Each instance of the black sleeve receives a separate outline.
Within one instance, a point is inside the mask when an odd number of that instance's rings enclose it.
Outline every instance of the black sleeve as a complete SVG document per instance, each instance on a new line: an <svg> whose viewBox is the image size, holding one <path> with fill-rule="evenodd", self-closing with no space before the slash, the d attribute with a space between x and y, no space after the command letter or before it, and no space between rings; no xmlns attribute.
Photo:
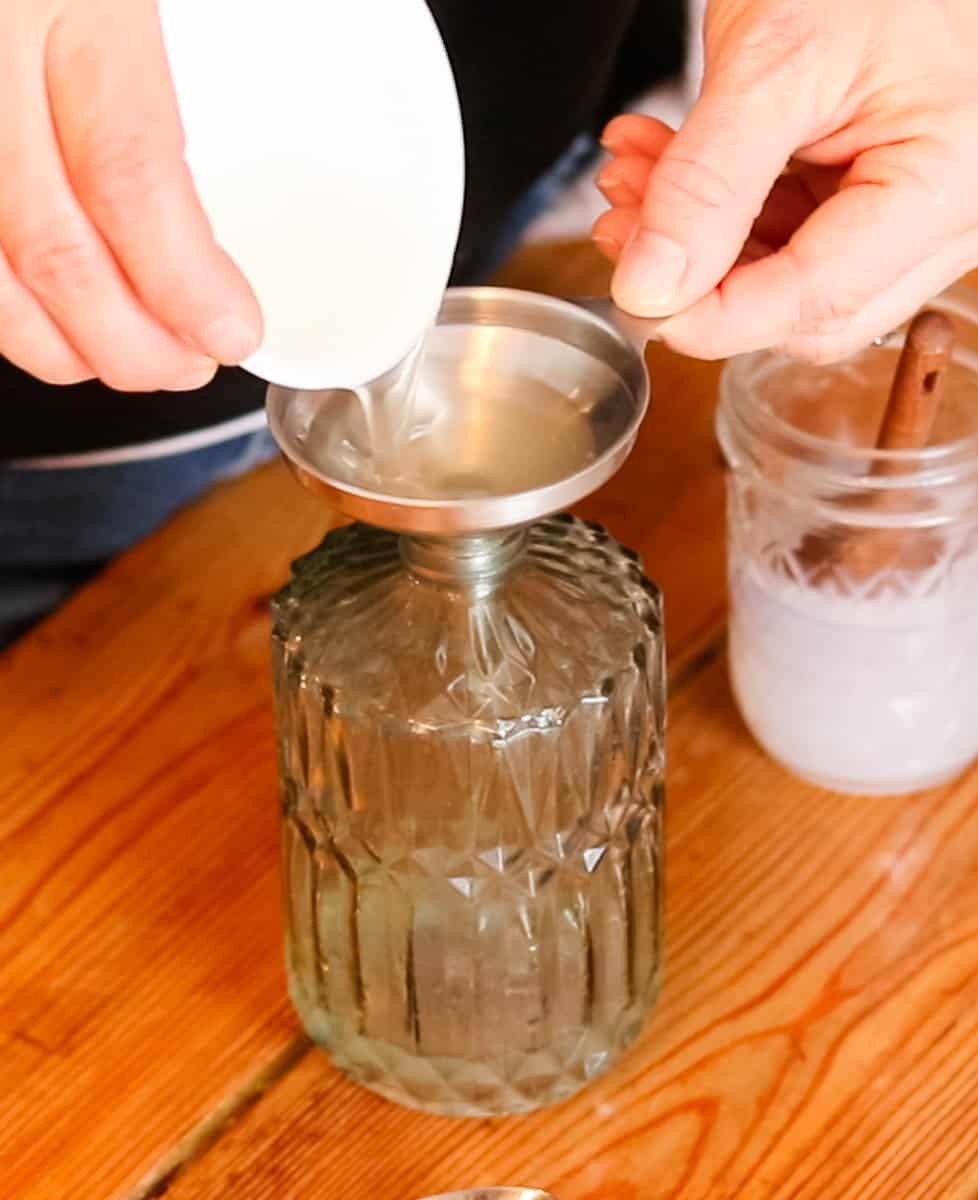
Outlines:
<svg viewBox="0 0 978 1200"><path fill-rule="evenodd" d="M473 261L481 258L512 205L538 177L552 166L580 132L595 131L637 93L681 70L684 57L684 0L428 0L452 60L460 95L467 142L467 179L465 211L454 279L467 278ZM212 385L191 394L121 395L94 382L63 389L44 384L0 360L0 404L5 412L0 428L0 457L63 454L138 444L220 424L261 407L264 385L241 370L221 371Z"/></svg>
<svg viewBox="0 0 978 1200"><path fill-rule="evenodd" d="M596 130L627 103L654 83L680 73L685 60L685 0L427 0L443 35L458 83L467 145L467 178L465 215L456 263L456 277L465 275L467 263L479 256L512 205L530 185L554 163L580 132Z"/></svg>

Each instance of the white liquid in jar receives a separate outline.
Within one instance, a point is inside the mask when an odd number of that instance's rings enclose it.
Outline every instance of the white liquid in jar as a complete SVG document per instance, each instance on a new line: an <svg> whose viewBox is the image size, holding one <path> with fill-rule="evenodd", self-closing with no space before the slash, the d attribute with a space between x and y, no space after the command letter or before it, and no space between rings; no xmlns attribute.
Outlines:
<svg viewBox="0 0 978 1200"><path fill-rule="evenodd" d="M731 575L730 671L733 688L745 721L764 749L794 772L822 786L855 793L887 794L934 786L955 776L978 755L978 562L958 563L953 578L933 594L843 595L830 587L806 587L753 562L733 561Z"/></svg>

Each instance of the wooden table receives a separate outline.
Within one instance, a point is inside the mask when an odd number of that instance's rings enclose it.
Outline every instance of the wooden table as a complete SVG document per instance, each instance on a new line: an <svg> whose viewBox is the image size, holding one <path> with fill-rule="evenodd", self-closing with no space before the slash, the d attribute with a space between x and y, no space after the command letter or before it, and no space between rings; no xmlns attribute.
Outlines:
<svg viewBox="0 0 978 1200"><path fill-rule="evenodd" d="M639 549L666 593L671 661L667 978L659 1006L640 1044L614 1073L566 1105L525 1119L462 1122L403 1111L347 1083L304 1038L286 1000L281 962L276 789L268 659L267 596L284 578L289 560L321 536L330 517L273 466L216 491L114 566L0 662L0 1189L3 1199L406 1200L465 1185L530 1182L573 1200L972 1200L978 1189L978 773L934 792L888 801L837 797L797 782L765 758L746 733L729 698L723 659L723 471L711 434L717 369L652 350L655 404L635 455L616 481L583 508ZM508 281L565 292L590 290L598 268L584 248L524 253L511 267Z"/></svg>

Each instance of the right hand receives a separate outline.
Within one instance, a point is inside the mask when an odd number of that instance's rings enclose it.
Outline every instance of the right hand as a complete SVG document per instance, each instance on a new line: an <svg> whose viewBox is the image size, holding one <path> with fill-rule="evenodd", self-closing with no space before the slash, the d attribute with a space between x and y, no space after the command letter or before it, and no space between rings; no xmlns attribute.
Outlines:
<svg viewBox="0 0 978 1200"><path fill-rule="evenodd" d="M213 237L183 157L183 136L154 0L4 0L3 36L0 43L0 271L0 354L44 381L65 385L94 377L121 391L190 390L205 385L220 364L237 364L259 347L262 328L258 304L247 282Z"/></svg>
<svg viewBox="0 0 978 1200"><path fill-rule="evenodd" d="M595 224L596 240L618 264L611 291L620 307L643 317L669 316L658 335L674 349L708 359L773 347L820 364L845 358L894 329L978 262L978 71L978 2L967 0L708 0L705 29L705 76L701 95L678 133L636 113L619 117L606 129L605 142L617 160L604 169L600 182L613 208Z"/></svg>

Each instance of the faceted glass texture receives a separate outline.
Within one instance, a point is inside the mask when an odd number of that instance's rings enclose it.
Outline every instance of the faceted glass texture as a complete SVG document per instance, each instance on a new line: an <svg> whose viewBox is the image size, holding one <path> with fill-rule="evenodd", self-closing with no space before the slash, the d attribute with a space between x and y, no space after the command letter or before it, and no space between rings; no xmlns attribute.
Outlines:
<svg viewBox="0 0 978 1200"><path fill-rule="evenodd" d="M843 505L834 523L804 495L788 494L743 470L728 475L729 666L734 693L748 728L773 757L816 785L847 793L896 794L938 786L957 776L978 754L978 621L974 620L978 585L978 526L971 517L918 528L851 528Z"/></svg>
<svg viewBox="0 0 978 1200"><path fill-rule="evenodd" d="M637 1033L656 993L660 970L662 910L662 798L665 685L661 599L632 556L597 527L559 516L505 537L417 542L358 524L338 530L295 566L293 579L275 600L274 650L282 791L287 963L291 997L309 1033L353 1079L404 1104L455 1115L516 1113L558 1101L606 1070Z"/></svg>

